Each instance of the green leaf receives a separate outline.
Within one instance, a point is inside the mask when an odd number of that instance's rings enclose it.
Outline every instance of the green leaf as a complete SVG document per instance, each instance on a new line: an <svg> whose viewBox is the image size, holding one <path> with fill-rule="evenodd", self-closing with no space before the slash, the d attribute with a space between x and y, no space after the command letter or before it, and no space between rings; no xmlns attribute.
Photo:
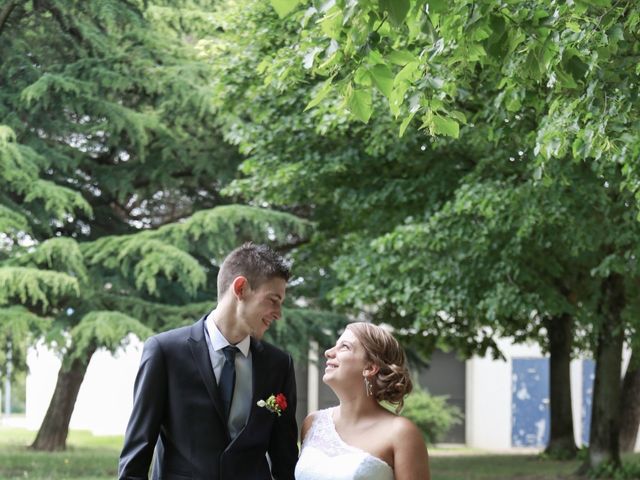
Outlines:
<svg viewBox="0 0 640 480"><path fill-rule="evenodd" d="M412 82L417 71L419 67L419 62L410 62L397 74L394 80L394 85L398 85L404 82Z"/></svg>
<svg viewBox="0 0 640 480"><path fill-rule="evenodd" d="M348 99L348 109L357 119L367 124L372 112L372 103L371 92L370 90L356 89Z"/></svg>
<svg viewBox="0 0 640 480"><path fill-rule="evenodd" d="M449 112L449 116L457 121L462 124L466 124L467 122L466 116L465 116L463 112L456 110Z"/></svg>
<svg viewBox="0 0 640 480"><path fill-rule="evenodd" d="M447 11L449 5L447 0L428 0L429 9L429 13L432 14L437 14L442 13Z"/></svg>
<svg viewBox="0 0 640 480"><path fill-rule="evenodd" d="M566 27L570 30L576 33L578 33L582 30L581 29L580 25L576 22L570 21L571 22L567 22Z"/></svg>
<svg viewBox="0 0 640 480"><path fill-rule="evenodd" d="M516 112L520 110L522 106L522 104L519 98L515 95L511 95L505 102L507 110L510 112Z"/></svg>
<svg viewBox="0 0 640 480"><path fill-rule="evenodd" d="M459 126L458 122L452 119L436 115L434 115L433 120L433 133L437 135L440 134L448 136L455 138L459 138Z"/></svg>
<svg viewBox="0 0 640 480"><path fill-rule="evenodd" d="M417 60L416 56L410 52L406 50L394 50L385 57L392 63L400 66L404 66L412 62L416 62Z"/></svg>
<svg viewBox="0 0 640 480"><path fill-rule="evenodd" d="M479 44L469 44L468 47L467 56L467 60L472 61L476 61L482 58L487 56L485 49Z"/></svg>
<svg viewBox="0 0 640 480"><path fill-rule="evenodd" d="M331 91L332 83L334 77L332 76L325 81L312 99L307 105L303 111L306 111L320 104L329 93Z"/></svg>
<svg viewBox="0 0 640 480"><path fill-rule="evenodd" d="M402 24L410 8L410 4L409 0L380 0L380 5L381 9L389 13L389 17L392 23L396 26L398 26Z"/></svg>
<svg viewBox="0 0 640 480"><path fill-rule="evenodd" d="M399 137L403 137L404 134L409 124L414 117L417 111L413 111L415 112L410 113L402 122L400 126L399 133Z"/></svg>
<svg viewBox="0 0 640 480"><path fill-rule="evenodd" d="M367 87L371 86L372 82L371 74L369 70L363 66L360 66L355 72L353 78L353 82L357 85L363 87Z"/></svg>
<svg viewBox="0 0 640 480"><path fill-rule="evenodd" d="M611 6L611 0L578 0L577 4L578 3L579 3L595 7L606 8L610 8Z"/></svg>
<svg viewBox="0 0 640 480"><path fill-rule="evenodd" d="M535 48L529 51L525 64L525 68L528 75L531 79L535 80L539 80L542 76L543 67L540 62L540 48Z"/></svg>
<svg viewBox="0 0 640 480"><path fill-rule="evenodd" d="M332 39L337 40L339 39L342 27L343 17L343 13L341 9L336 6L334 6L328 10L326 15L321 21L321 29L325 35Z"/></svg>
<svg viewBox="0 0 640 480"><path fill-rule="evenodd" d="M271 5L276 11L280 18L283 18L296 8L295 7L300 3L300 0L270 0Z"/></svg>
<svg viewBox="0 0 640 480"><path fill-rule="evenodd" d="M388 98L390 97L393 88L394 76L392 71L388 66L383 64L378 64L380 65L376 65L370 69L371 76L376 87Z"/></svg>
<svg viewBox="0 0 640 480"><path fill-rule="evenodd" d="M563 87L572 89L578 87L578 86L573 77L569 74L558 68L555 73L558 80Z"/></svg>

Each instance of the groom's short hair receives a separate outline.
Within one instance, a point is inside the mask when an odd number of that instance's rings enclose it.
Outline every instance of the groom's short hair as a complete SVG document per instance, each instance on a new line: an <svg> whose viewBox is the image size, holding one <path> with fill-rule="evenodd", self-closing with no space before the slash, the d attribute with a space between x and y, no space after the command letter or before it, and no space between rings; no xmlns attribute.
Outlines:
<svg viewBox="0 0 640 480"><path fill-rule="evenodd" d="M283 257L266 245L256 244L249 242L235 249L224 259L217 276L217 284L218 300L222 297L236 277L244 276L252 289L256 289L266 281L278 277L288 281L290 277L290 267Z"/></svg>

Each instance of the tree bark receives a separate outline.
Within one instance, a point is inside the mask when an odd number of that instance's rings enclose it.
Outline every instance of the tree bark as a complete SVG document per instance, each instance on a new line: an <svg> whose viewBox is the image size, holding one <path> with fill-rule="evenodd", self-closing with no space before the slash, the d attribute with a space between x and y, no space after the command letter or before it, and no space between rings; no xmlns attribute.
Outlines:
<svg viewBox="0 0 640 480"><path fill-rule="evenodd" d="M633 451L636 443L640 422L640 355L636 347L633 351L623 382L621 398L621 418L622 420L620 430L620 447L622 452L629 452Z"/></svg>
<svg viewBox="0 0 640 480"><path fill-rule="evenodd" d="M0 12L0 34L1 34L8 19L8 18L13 10L17 5L17 1L10 1L5 4L5 5Z"/></svg>
<svg viewBox="0 0 640 480"><path fill-rule="evenodd" d="M552 317L545 321L549 341L550 363L550 437L545 452L555 458L566 459L576 457L577 449L575 442L571 395L570 368L573 326L573 318L567 314L556 317Z"/></svg>
<svg viewBox="0 0 640 480"><path fill-rule="evenodd" d="M91 347L88 351L73 360L67 369L64 362L60 369L54 393L45 416L35 440L31 446L32 449L42 451L60 451L66 449L66 442L69 430L69 425L77 397L91 358L95 351L96 347Z"/></svg>
<svg viewBox="0 0 640 480"><path fill-rule="evenodd" d="M600 313L602 323L599 329L597 344L595 377L593 393L592 411L588 455L581 468L582 472L595 469L604 463L609 463L616 469L621 466L619 442L620 420L619 410L621 393L621 384L622 352L624 336L624 326L621 314L625 303L623 276L616 273L612 273L603 281Z"/></svg>

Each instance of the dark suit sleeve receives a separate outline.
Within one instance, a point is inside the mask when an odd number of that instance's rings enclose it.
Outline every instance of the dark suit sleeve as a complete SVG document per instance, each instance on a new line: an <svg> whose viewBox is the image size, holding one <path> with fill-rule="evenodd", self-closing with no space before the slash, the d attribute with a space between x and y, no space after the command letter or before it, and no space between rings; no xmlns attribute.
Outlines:
<svg viewBox="0 0 640 480"><path fill-rule="evenodd" d="M271 435L268 453L272 463L272 474L274 479L279 480L294 480L294 471L298 456L298 449L297 440L298 432L296 420L296 405L297 401L295 376L292 358L289 354L288 359L287 372L282 392L284 393L287 399L288 406L281 416L277 418Z"/></svg>
<svg viewBox="0 0 640 480"><path fill-rule="evenodd" d="M162 423L166 398L167 382L166 365L160 344L156 338L152 337L145 342L140 365L135 382L133 408L126 431L123 449L120 457L119 468L119 476L120 480L129 479L147 479L151 461Z"/></svg>

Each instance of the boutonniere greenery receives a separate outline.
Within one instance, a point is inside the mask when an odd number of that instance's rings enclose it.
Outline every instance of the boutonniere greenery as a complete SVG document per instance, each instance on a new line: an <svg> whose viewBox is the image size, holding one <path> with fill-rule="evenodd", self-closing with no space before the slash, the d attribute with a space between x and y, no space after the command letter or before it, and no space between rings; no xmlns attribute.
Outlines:
<svg viewBox="0 0 640 480"><path fill-rule="evenodd" d="M259 400L256 406L265 408L271 412L277 414L279 417L287 407L287 401L286 396L282 393L278 393L280 394L272 395L265 400Z"/></svg>

